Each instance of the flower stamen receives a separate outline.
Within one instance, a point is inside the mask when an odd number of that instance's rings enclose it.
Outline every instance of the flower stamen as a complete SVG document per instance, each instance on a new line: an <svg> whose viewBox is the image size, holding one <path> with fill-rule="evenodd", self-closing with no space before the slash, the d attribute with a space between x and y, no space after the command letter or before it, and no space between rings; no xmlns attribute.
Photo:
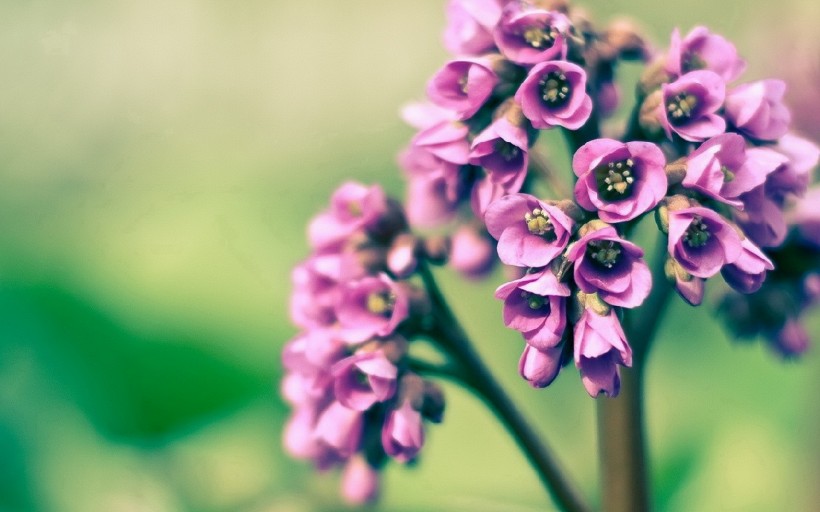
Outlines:
<svg viewBox="0 0 820 512"><path fill-rule="evenodd" d="M711 236L708 226L703 221L702 217L696 215L688 228L683 237L685 241L690 247L699 248L705 246Z"/></svg>
<svg viewBox="0 0 820 512"><path fill-rule="evenodd" d="M534 235L540 236L550 241L556 239L555 231L547 212L539 208L534 208L532 212L528 212L523 216L529 232Z"/></svg>
<svg viewBox="0 0 820 512"><path fill-rule="evenodd" d="M554 71L547 74L540 82L542 94L542 98L544 102L552 106L559 106L563 104L569 99L571 92L571 87L565 74L559 71Z"/></svg>
<svg viewBox="0 0 820 512"><path fill-rule="evenodd" d="M687 93L680 93L666 103L667 111L671 117L671 122L682 122L692 117L699 102L697 97L693 94Z"/></svg>
<svg viewBox="0 0 820 512"><path fill-rule="evenodd" d="M367 297L367 301L366 306L368 311L376 315L389 316L392 314L396 301L396 296L392 292L386 291L370 293Z"/></svg>
<svg viewBox="0 0 820 512"><path fill-rule="evenodd" d="M622 250L621 245L617 242L609 240L593 240L587 244L587 253L594 261L603 266L610 269L617 263Z"/></svg>

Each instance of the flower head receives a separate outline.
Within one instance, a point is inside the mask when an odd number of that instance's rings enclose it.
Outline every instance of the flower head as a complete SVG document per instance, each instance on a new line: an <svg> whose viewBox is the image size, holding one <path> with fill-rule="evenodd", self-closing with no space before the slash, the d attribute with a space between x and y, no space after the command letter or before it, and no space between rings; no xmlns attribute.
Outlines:
<svg viewBox="0 0 820 512"><path fill-rule="evenodd" d="M716 113L722 105L725 97L725 81L718 75L710 70L693 71L683 75L674 82L662 86L662 102L659 106L659 119L668 137L675 133L685 140L695 142L702 141L724 132L726 128L725 120Z"/></svg>
<svg viewBox="0 0 820 512"><path fill-rule="evenodd" d="M499 79L492 67L492 62L486 58L463 58L447 62L432 78L428 83L427 90L428 97L437 105L450 109L458 114L461 119L467 119L473 116L484 104L490 97Z"/></svg>
<svg viewBox="0 0 820 512"><path fill-rule="evenodd" d="M742 133L753 138L761 140L776 140L787 132L791 119L791 114L783 103L786 85L782 80L773 80L769 79L741 85L733 89L727 94L725 107L727 120Z"/></svg>
<svg viewBox="0 0 820 512"><path fill-rule="evenodd" d="M565 58L567 50L567 35L571 26L570 20L563 14L559 12L533 8L518 2L510 2L504 9L499 22L494 31L495 42L503 55L515 63L526 65L530 65L545 61Z"/></svg>
<svg viewBox="0 0 820 512"><path fill-rule="evenodd" d="M330 208L314 217L309 224L308 234L312 247L318 250L338 248L341 243L355 232L362 229L373 228L388 208L386 197L382 188L378 185L368 186L354 182L346 182L337 189L332 195Z"/></svg>
<svg viewBox="0 0 820 512"><path fill-rule="evenodd" d="M341 330L341 336L349 342L355 343L365 341L375 336L387 336L393 333L398 326L409 314L409 301L406 290L392 281L385 273L377 276L368 276L361 279L345 283L337 309L337 314Z"/></svg>
<svg viewBox="0 0 820 512"><path fill-rule="evenodd" d="M694 71L704 69L717 73L726 83L735 79L744 71L746 64L744 60L740 58L734 45L721 36L710 32L706 27L699 26L694 28L682 39L677 28L673 31L670 47L667 56L665 68L668 73L675 77Z"/></svg>
<svg viewBox="0 0 820 512"><path fill-rule="evenodd" d="M378 402L383 402L391 398L395 392L398 371L395 365L387 359L381 351L372 351L358 354L345 358L334 365L331 370L335 380L334 394L341 404L354 410L365 411Z"/></svg>
<svg viewBox="0 0 820 512"><path fill-rule="evenodd" d="M522 333L529 344L540 350L547 350L555 347L560 343L566 324L565 303L570 291L566 284L560 283L550 269L528 275L521 278L502 285L496 290L495 297L504 300L503 317L505 325Z"/></svg>
<svg viewBox="0 0 820 512"><path fill-rule="evenodd" d="M724 265L736 262L743 250L740 236L736 230L714 211L700 206L694 206L669 212L669 224L668 251L687 273L697 277L706 278L714 276Z"/></svg>
<svg viewBox="0 0 820 512"><path fill-rule="evenodd" d="M529 144L529 137L527 127L514 113L510 112L506 115L499 117L473 140L470 155L470 163L481 166L487 171L489 180L505 189L506 193L514 193L519 191L526 177L529 158L528 152Z"/></svg>
<svg viewBox="0 0 820 512"><path fill-rule="evenodd" d="M580 128L589 119L592 109L592 100L586 91L586 72L578 65L565 61L548 61L537 64L530 72L516 93L515 98L522 108L523 113L532 123L535 128L543 129L560 126L573 130Z"/></svg>
<svg viewBox="0 0 820 512"><path fill-rule="evenodd" d="M630 367L632 363L632 352L614 309L601 314L591 309L584 309L581 317L575 325L574 332L575 345L574 350L575 363L580 371L583 384L588 393L594 398L603 393L610 397L618 396L620 387L619 365Z"/></svg>
<svg viewBox="0 0 820 512"><path fill-rule="evenodd" d="M447 27L444 33L444 43L447 50L456 55L479 55L492 49L494 45L492 30L501 16L502 2L498 0L449 0L447 7Z"/></svg>

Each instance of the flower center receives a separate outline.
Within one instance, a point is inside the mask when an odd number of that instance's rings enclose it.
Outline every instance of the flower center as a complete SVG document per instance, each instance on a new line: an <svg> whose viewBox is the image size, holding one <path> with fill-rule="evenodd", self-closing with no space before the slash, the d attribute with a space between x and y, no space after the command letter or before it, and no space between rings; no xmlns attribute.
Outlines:
<svg viewBox="0 0 820 512"><path fill-rule="evenodd" d="M723 173L724 177L724 182L729 182L733 181L735 177L735 173L725 166L721 166L721 172Z"/></svg>
<svg viewBox="0 0 820 512"><path fill-rule="evenodd" d="M553 71L546 75L540 82L542 93L542 98L544 102L551 106L559 106L564 104L569 98L571 91L570 85L565 74L559 71Z"/></svg>
<svg viewBox="0 0 820 512"><path fill-rule="evenodd" d="M691 247L699 248L705 246L711 236L708 227L700 216L695 216L683 237L687 244Z"/></svg>
<svg viewBox="0 0 820 512"><path fill-rule="evenodd" d="M521 296L527 303L528 307L532 310L538 310L544 307L547 302L546 297L534 294L526 291L522 291Z"/></svg>
<svg viewBox="0 0 820 512"><path fill-rule="evenodd" d="M520 148L506 141L499 139L495 144L495 151L507 162L511 161L517 157L520 153Z"/></svg>
<svg viewBox="0 0 820 512"><path fill-rule="evenodd" d="M463 74L458 80L458 84L461 92L466 95L468 92L468 78L467 74Z"/></svg>
<svg viewBox="0 0 820 512"><path fill-rule="evenodd" d="M692 117L698 104L698 99L694 94L686 93L680 93L666 103L666 105L670 120L674 124L682 123Z"/></svg>
<svg viewBox="0 0 820 512"><path fill-rule="evenodd" d="M698 54L691 52L687 52L682 56L681 60L681 64L682 72L685 73L696 70L705 69L707 65L706 61L701 58Z"/></svg>
<svg viewBox="0 0 820 512"><path fill-rule="evenodd" d="M528 230L531 234L543 237L549 241L556 239L554 228L548 215L546 212L539 208L535 208L531 212L527 212L524 217Z"/></svg>
<svg viewBox="0 0 820 512"><path fill-rule="evenodd" d="M360 202L355 200L347 203L347 209L349 214L354 217L358 217L363 214L363 210L362 206Z"/></svg>
<svg viewBox="0 0 820 512"><path fill-rule="evenodd" d="M368 295L366 305L368 311L376 315L389 316L391 315L395 306L396 299L395 295L389 291L382 291L378 292L373 292Z"/></svg>
<svg viewBox="0 0 820 512"><path fill-rule="evenodd" d="M607 200L614 200L626 197L631 193L632 186L635 180L634 169L635 161L630 158L602 165L596 169L596 179L599 193Z"/></svg>
<svg viewBox="0 0 820 512"><path fill-rule="evenodd" d="M612 268L617 262L622 251L620 243L609 240L595 240L588 243L586 252L598 264L607 268Z"/></svg>
<svg viewBox="0 0 820 512"><path fill-rule="evenodd" d="M541 27L534 26L526 29L524 31L521 35L525 42L533 48L538 49L546 49L552 47L558 34L554 28L549 26Z"/></svg>

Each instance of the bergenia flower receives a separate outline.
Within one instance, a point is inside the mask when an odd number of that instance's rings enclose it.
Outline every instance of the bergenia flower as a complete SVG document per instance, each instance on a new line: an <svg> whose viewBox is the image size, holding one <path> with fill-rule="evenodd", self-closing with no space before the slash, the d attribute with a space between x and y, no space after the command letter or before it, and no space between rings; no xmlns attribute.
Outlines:
<svg viewBox="0 0 820 512"><path fill-rule="evenodd" d="M563 344L560 344L555 347L540 350L527 343L519 361L519 375L536 388L542 388L546 387L554 381L560 371L563 348Z"/></svg>
<svg viewBox="0 0 820 512"><path fill-rule="evenodd" d="M377 276L368 276L361 279L345 283L343 287L339 303L337 307L337 315L340 327L340 336L347 341L352 343L363 342L375 336L383 337L392 334L401 322L409 316L409 301L407 293L403 287L394 282L384 273Z"/></svg>
<svg viewBox="0 0 820 512"><path fill-rule="evenodd" d="M501 16L502 4L501 0L449 0L447 7L447 26L444 33L444 44L448 51L456 55L479 55L491 50L494 46L492 30Z"/></svg>
<svg viewBox="0 0 820 512"><path fill-rule="evenodd" d="M570 294L569 286L560 282L549 268L537 273L528 274L521 278L501 285L496 291L495 297L504 301L503 318L505 326L520 331L528 343L541 351L556 347L560 343L566 324L566 299Z"/></svg>
<svg viewBox="0 0 820 512"><path fill-rule="evenodd" d="M401 462L407 462L415 458L424 443L424 431L421 413L413 408L410 399L405 399L399 408L395 409L389 413L382 430L382 445L385 453Z"/></svg>
<svg viewBox="0 0 820 512"><path fill-rule="evenodd" d="M559 12L534 8L522 2L510 2L504 9L499 22L494 31L495 42L503 55L515 63L526 65L536 64L548 60L565 59L567 51L567 35L570 30L571 22L565 15Z"/></svg>
<svg viewBox="0 0 820 512"><path fill-rule="evenodd" d="M465 225L458 228L451 237L451 245L449 257L449 263L452 268L468 278L477 279L485 276L493 269L495 261L495 245L484 229L474 225Z"/></svg>
<svg viewBox="0 0 820 512"><path fill-rule="evenodd" d="M687 73L672 83L662 85L662 102L659 106L659 120L669 138L674 132L686 141L699 142L724 132L726 128L726 122L717 112L723 104L725 96L725 83L721 77L714 72L702 70Z"/></svg>
<svg viewBox="0 0 820 512"><path fill-rule="evenodd" d="M290 300L290 318L297 326L307 329L317 328L331 325L336 321L335 306L338 301L339 287L341 272L341 255L334 253L328 254L315 254L295 267L291 274L292 278L293 290Z"/></svg>
<svg viewBox="0 0 820 512"><path fill-rule="evenodd" d="M742 133L755 139L764 140L775 140L786 134L791 120L791 115L788 109L783 103L786 85L782 80L775 80L769 79L741 85L733 89L726 95L725 108L725 114L728 121Z"/></svg>
<svg viewBox="0 0 820 512"><path fill-rule="evenodd" d="M442 160L422 147L412 145L399 155L399 165L404 170L407 181L407 188L406 213L409 223L414 226L425 227L433 227L438 226L452 219L456 212L460 198L459 181L462 166Z"/></svg>
<svg viewBox="0 0 820 512"><path fill-rule="evenodd" d="M586 72L578 65L565 61L549 61L540 63L533 68L516 93L515 99L521 106L523 112L535 128L544 129L561 126L574 131L584 125L589 118L592 110L592 99L586 91Z"/></svg>
<svg viewBox="0 0 820 512"><path fill-rule="evenodd" d="M762 185L743 195L740 198L744 206L744 211L735 213L735 220L743 229L746 235L756 244L761 247L775 247L781 245L786 238L788 231L787 221L783 209L783 199L774 197L767 193L766 185Z"/></svg>
<svg viewBox="0 0 820 512"><path fill-rule="evenodd" d="M788 194L800 197L805 193L811 181L812 172L817 165L820 154L820 148L814 143L808 140L792 134L786 134L771 148L787 158L786 162L776 169L768 178L766 184L766 192L771 196L783 200Z"/></svg>
<svg viewBox="0 0 820 512"><path fill-rule="evenodd" d="M632 142L624 143L610 139L597 139L584 144L574 155L572 165L578 180L575 187L575 197L579 205L586 210L596 212L603 221L613 223L631 220L655 207L666 194L667 188L667 178L664 170L665 158L661 150L653 144L646 142Z"/></svg>
<svg viewBox="0 0 820 512"><path fill-rule="evenodd" d="M360 230L374 227L381 217L387 210L387 201L383 190L379 185L367 186L354 182L345 182L332 195L329 209L316 215L311 221L308 228L308 235L312 247L317 250L324 250L336 248L353 233Z"/></svg>
<svg viewBox="0 0 820 512"><path fill-rule="evenodd" d="M484 176L474 182L470 194L470 202L473 213L479 219L483 219L489 207L497 200L503 197L508 193L505 186L494 182L488 176Z"/></svg>
<svg viewBox="0 0 820 512"><path fill-rule="evenodd" d="M489 233L498 240L498 256L504 264L525 267L542 267L547 265L564 250L572 233L574 223L566 214L557 207L547 204L528 194L511 194L495 201L488 209L484 219Z"/></svg>
<svg viewBox="0 0 820 512"><path fill-rule="evenodd" d="M433 103L451 110L457 113L461 119L467 119L473 116L485 103L491 96L499 78L493 69L493 60L486 58L464 58L450 61L446 64L432 77L427 86L427 95Z"/></svg>
<svg viewBox="0 0 820 512"><path fill-rule="evenodd" d="M411 146L423 149L442 160L453 164L462 165L468 163L470 147L468 140L469 130L467 126L457 121L442 121L418 132L411 141Z"/></svg>
<svg viewBox="0 0 820 512"><path fill-rule="evenodd" d="M604 314L600 314L592 309L586 308L576 323L574 329L574 361L580 371L583 384L588 393L594 398L603 393L610 397L618 396L620 387L619 365L628 367L632 366L632 352L614 309L610 309Z"/></svg>
<svg viewBox="0 0 820 512"><path fill-rule="evenodd" d="M739 57L735 46L730 42L721 36L710 32L706 27L700 26L693 28L682 40L678 28L674 29L665 64L666 71L675 78L692 71L701 70L708 70L716 73L727 83L739 77L746 67L745 61Z"/></svg>
<svg viewBox="0 0 820 512"><path fill-rule="evenodd" d="M341 404L351 409L365 411L378 402L383 402L391 398L395 392L398 369L381 351L373 351L353 355L338 362L332 367L331 371L335 379L334 394Z"/></svg>
<svg viewBox="0 0 820 512"><path fill-rule="evenodd" d="M315 438L324 445L332 449L342 457L349 457L358 449L362 436L364 425L364 416L362 412L348 408L336 401L327 406L318 418L314 432Z"/></svg>
<svg viewBox="0 0 820 512"><path fill-rule="evenodd" d="M481 166L487 171L488 177L492 182L504 188L507 193L519 192L526 176L529 159L528 149L529 145L529 134L526 120L511 111L497 119L473 140L470 155L470 163Z"/></svg>
<svg viewBox="0 0 820 512"><path fill-rule="evenodd" d="M718 273L724 265L734 263L738 260L743 250L740 234L718 214L710 209L698 206L669 211L668 251L685 271L696 277L709 278Z"/></svg>
<svg viewBox="0 0 820 512"><path fill-rule="evenodd" d="M721 269L721 273L725 280L733 289L746 294L753 293L760 289L766 277L766 272L774 269L774 265L771 261L752 241L747 238L742 240L741 245L742 250L739 256L733 263L726 265Z"/></svg>
<svg viewBox="0 0 820 512"><path fill-rule="evenodd" d="M801 355L807 351L809 347L810 338L806 329L797 318L789 317L781 328L776 331L772 337L772 346L783 358L793 358Z"/></svg>
<svg viewBox="0 0 820 512"><path fill-rule="evenodd" d="M604 225L598 229L591 230L571 246L566 255L566 259L574 263L574 278L579 289L588 294L597 293L601 299L610 305L631 308L639 306L648 296L652 286L651 272L643 259L643 250L636 245L621 238L612 226Z"/></svg>
<svg viewBox="0 0 820 512"><path fill-rule="evenodd" d="M357 455L350 458L345 465L342 476L342 495L349 504L354 505L364 505L375 501L378 496L380 479L378 471L374 467L369 464L364 456Z"/></svg>

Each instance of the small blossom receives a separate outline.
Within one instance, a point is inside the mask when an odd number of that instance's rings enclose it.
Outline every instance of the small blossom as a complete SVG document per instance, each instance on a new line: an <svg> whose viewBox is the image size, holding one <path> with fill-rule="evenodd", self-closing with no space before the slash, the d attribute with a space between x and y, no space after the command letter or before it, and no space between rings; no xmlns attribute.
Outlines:
<svg viewBox="0 0 820 512"><path fill-rule="evenodd" d="M771 148L784 156L788 159L768 177L766 184L766 193L783 201L787 195L802 197L806 191L811 181L813 171L817 165L820 154L820 148L811 141L792 134L786 134Z"/></svg>
<svg viewBox="0 0 820 512"><path fill-rule="evenodd" d="M668 251L685 271L696 277L707 278L714 276L724 265L736 262L743 251L740 236L737 231L718 214L707 208L695 206L669 212L669 224Z"/></svg>
<svg viewBox="0 0 820 512"><path fill-rule="evenodd" d="M809 348L810 338L808 333L805 328L797 318L789 317L782 327L775 332L772 338L772 348L778 353L785 358L791 358L799 356L806 352Z"/></svg>
<svg viewBox="0 0 820 512"><path fill-rule="evenodd" d="M791 114L783 103L783 98L787 85L781 80L773 80L769 79L741 85L733 89L727 94L725 108L727 120L742 133L756 139L763 140L775 140L786 134L791 120Z"/></svg>
<svg viewBox="0 0 820 512"><path fill-rule="evenodd" d="M652 284L651 272L643 259L643 251L636 245L621 238L612 226L606 226L590 232L574 243L567 253L566 258L574 264L574 279L579 288L587 294L596 293L609 305L631 308L639 306L649 294Z"/></svg>
<svg viewBox="0 0 820 512"><path fill-rule="evenodd" d="M361 412L346 407L335 400L323 411L318 419L313 435L322 443L336 451L342 457L349 457L358 449L362 436L364 424L364 417Z"/></svg>
<svg viewBox="0 0 820 512"><path fill-rule="evenodd" d="M497 0L449 0L447 7L447 27L444 34L444 43L447 50L456 55L479 55L491 50L494 46L492 30L497 23L501 15L501 2Z"/></svg>
<svg viewBox="0 0 820 512"><path fill-rule="evenodd" d="M722 105L725 97L725 84L720 76L710 71L691 71L670 84L662 84L662 101L659 107L659 119L668 137L675 133L685 140L693 142L699 142L724 132L726 128L725 120L716 113Z"/></svg>
<svg viewBox="0 0 820 512"><path fill-rule="evenodd" d="M735 79L744 71L746 64L744 60L740 58L734 45L721 36L710 32L706 27L698 26L691 30L687 36L681 39L679 29L674 29L665 68L674 78L695 70L707 70L717 73L726 83Z"/></svg>
<svg viewBox="0 0 820 512"><path fill-rule="evenodd" d="M354 505L364 505L375 501L379 493L379 483L380 479L378 471L368 463L363 456L357 455L349 459L345 466L342 476L342 495L349 504Z"/></svg>
<svg viewBox="0 0 820 512"><path fill-rule="evenodd" d="M386 454L402 462L407 462L415 458L424 443L424 432L421 413L413 408L409 400L405 400L399 408L390 412L382 430L382 444Z"/></svg>
<svg viewBox="0 0 820 512"><path fill-rule="evenodd" d="M478 279L486 276L493 268L495 261L495 245L484 230L473 225L465 225L458 228L452 236L449 263L453 268L466 277L473 279Z"/></svg>
<svg viewBox="0 0 820 512"><path fill-rule="evenodd" d="M461 119L467 119L473 116L485 103L490 97L499 79L492 67L492 61L487 58L464 58L451 61L446 64L432 77L427 86L427 94L431 101L440 106L451 110L457 113Z"/></svg>
<svg viewBox="0 0 820 512"><path fill-rule="evenodd" d="M589 211L597 211L600 218L606 222L621 222L630 220L655 207L665 195L667 190L667 178L664 170L665 158L659 147L647 142L633 142L623 143L610 139L597 139L585 144L574 155L572 165L578 180L575 187L575 196L580 206Z"/></svg>
<svg viewBox="0 0 820 512"><path fill-rule="evenodd" d="M407 187L406 214L411 225L422 227L435 227L445 223L452 219L456 213L461 194L459 179L461 172L461 165L445 161L421 147L412 145L399 155L399 165L405 172L408 182Z"/></svg>
<svg viewBox="0 0 820 512"><path fill-rule="evenodd" d="M317 250L330 249L337 247L355 232L363 229L375 227L380 218L388 210L387 199L381 186L375 185L368 187L362 184L354 182L346 182L337 189L332 195L330 209L317 215L309 224L308 233L312 247Z"/></svg>
<svg viewBox="0 0 820 512"><path fill-rule="evenodd" d="M373 351L354 355L341 360L332 367L331 372L335 378L334 393L337 400L346 407L360 411L365 411L378 402L383 402L391 398L395 392L398 370L394 364L389 361L381 351Z"/></svg>
<svg viewBox="0 0 820 512"><path fill-rule="evenodd" d="M495 29L494 34L495 41L502 54L515 63L526 65L536 64L544 61L565 58L567 51L567 43L566 38L571 26L570 20L562 13L522 6L519 2L510 2L504 9L501 19Z"/></svg>
<svg viewBox="0 0 820 512"><path fill-rule="evenodd" d="M532 123L535 128L544 129L561 126L574 131L584 125L589 118L592 110L592 99L586 92L587 73L578 65L565 61L548 61L535 65L516 93L515 98L522 108L523 113Z"/></svg>
<svg viewBox="0 0 820 512"><path fill-rule="evenodd" d="M740 197L744 205L744 211L735 214L735 219L743 229L746 235L756 244L761 247L775 247L781 245L787 237L788 228L782 204L782 200L774 198L767 194L765 185L756 188Z"/></svg>
<svg viewBox="0 0 820 512"><path fill-rule="evenodd" d="M543 388L552 383L559 373L561 366L563 348L563 344L542 351L527 343L519 361L519 375L536 388Z"/></svg>
<svg viewBox="0 0 820 512"><path fill-rule="evenodd" d="M368 276L356 281L345 283L337 310L337 314L341 330L340 334L346 341L354 343L365 341L375 336L389 336L409 314L409 302L406 290L395 283L383 273L377 276Z"/></svg>
<svg viewBox="0 0 820 512"><path fill-rule="evenodd" d="M593 397L597 397L601 392L612 398L618 395L620 387L620 378L618 365L630 367L632 363L632 352L614 309L602 315L590 309L585 309L579 321L575 324L574 333L575 346L574 351L575 364L580 371L583 384L588 393Z"/></svg>
<svg viewBox="0 0 820 512"><path fill-rule="evenodd" d="M317 328L332 325L336 320L334 308L338 300L339 289L338 285L341 274L341 256L337 254L318 254L312 256L295 267L292 273L293 290L290 302L290 318L298 326L306 329Z"/></svg>
<svg viewBox="0 0 820 512"><path fill-rule="evenodd" d="M560 283L550 269L538 273L528 274L521 278L501 285L495 292L496 298L504 300L503 319L506 326L522 333L529 344L540 350L547 350L553 348L559 344L566 326L566 297L570 295L570 291L566 284Z"/></svg>
<svg viewBox="0 0 820 512"><path fill-rule="evenodd" d="M734 289L742 293L750 294L760 289L766 277L766 272L774 269L774 265L768 257L752 242L748 239L743 239L741 243L742 250L739 257L732 263L725 266L721 269L721 274L729 285Z"/></svg>
<svg viewBox="0 0 820 512"><path fill-rule="evenodd" d="M483 167L487 172L489 179L495 184L502 186L506 192L511 193L519 191L526 177L529 158L528 152L529 140L526 126L510 120L510 116L506 115L496 120L473 140L470 156L470 163Z"/></svg>
<svg viewBox="0 0 820 512"><path fill-rule="evenodd" d="M436 157L446 162L459 165L468 164L470 147L468 141L469 129L463 123L451 121L443 121L422 130L415 135L411 142L411 146L424 149Z"/></svg>
<svg viewBox="0 0 820 512"><path fill-rule="evenodd" d="M485 223L490 234L499 241L497 254L503 263L524 267L542 267L547 265L563 252L572 233L573 221L557 207L542 202L533 196L526 194L512 194L499 199L492 204L485 215Z"/></svg>

